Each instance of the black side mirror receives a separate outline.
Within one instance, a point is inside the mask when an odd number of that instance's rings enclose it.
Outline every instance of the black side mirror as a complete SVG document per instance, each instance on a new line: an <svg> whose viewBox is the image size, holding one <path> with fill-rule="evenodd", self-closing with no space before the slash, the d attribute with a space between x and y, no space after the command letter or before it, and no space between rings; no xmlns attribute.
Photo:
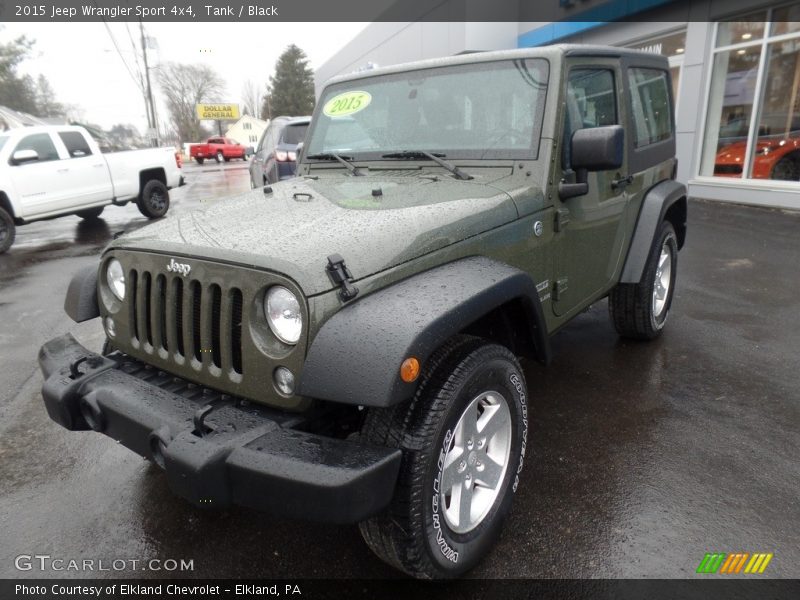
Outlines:
<svg viewBox="0 0 800 600"><path fill-rule="evenodd" d="M587 173L591 171L600 171L617 169L622 166L624 158L624 129L619 125L606 126L580 129L574 132L570 141L571 171L567 172L571 175L559 184L559 195L562 200L588 194Z"/></svg>
<svg viewBox="0 0 800 600"><path fill-rule="evenodd" d="M303 151L304 147L304 142L299 142L297 145L295 153L296 155L296 162L299 164L301 161Z"/></svg>
<svg viewBox="0 0 800 600"><path fill-rule="evenodd" d="M581 169L588 171L599 171L617 169L622 166L624 154L624 130L621 125L606 126L580 129L574 132L571 141L571 167L577 171Z"/></svg>

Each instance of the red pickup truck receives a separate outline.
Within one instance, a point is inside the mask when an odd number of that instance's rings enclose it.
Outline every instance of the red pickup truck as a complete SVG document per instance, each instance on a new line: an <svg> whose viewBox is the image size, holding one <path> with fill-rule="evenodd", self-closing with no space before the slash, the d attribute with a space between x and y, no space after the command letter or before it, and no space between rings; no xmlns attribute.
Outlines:
<svg viewBox="0 0 800 600"><path fill-rule="evenodd" d="M208 138L205 143L191 145L189 148L190 157L195 159L201 166L206 159L214 159L219 163L223 161L227 162L233 159L238 159L247 160L246 151L246 147L230 139L221 137Z"/></svg>

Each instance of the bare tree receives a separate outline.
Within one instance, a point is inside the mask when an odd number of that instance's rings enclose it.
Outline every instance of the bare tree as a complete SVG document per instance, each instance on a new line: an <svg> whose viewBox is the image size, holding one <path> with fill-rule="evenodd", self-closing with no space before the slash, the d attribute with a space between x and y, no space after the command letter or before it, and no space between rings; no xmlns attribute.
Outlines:
<svg viewBox="0 0 800 600"><path fill-rule="evenodd" d="M243 113L255 117L259 117L262 102L265 94L265 90L249 79L245 81L242 91L242 101Z"/></svg>
<svg viewBox="0 0 800 600"><path fill-rule="evenodd" d="M166 102L172 121L173 128L182 142L199 141L203 136L203 130L195 109L195 104L207 102L220 102L225 91L225 83L215 71L206 65L196 64L183 64L169 62L162 65L157 71L157 80Z"/></svg>

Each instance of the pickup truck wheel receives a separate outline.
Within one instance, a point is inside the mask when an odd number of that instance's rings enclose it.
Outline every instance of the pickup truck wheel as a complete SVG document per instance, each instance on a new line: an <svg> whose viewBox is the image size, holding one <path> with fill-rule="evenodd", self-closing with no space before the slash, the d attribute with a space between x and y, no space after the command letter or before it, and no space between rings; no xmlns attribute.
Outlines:
<svg viewBox="0 0 800 600"><path fill-rule="evenodd" d="M219 151L216 154L215 159L217 163L219 163L223 162L224 158L223 152Z"/></svg>
<svg viewBox="0 0 800 600"><path fill-rule="evenodd" d="M198 164L199 165L203 165L205 159L203 158L195 158L195 159Z"/></svg>
<svg viewBox="0 0 800 600"><path fill-rule="evenodd" d="M153 219L162 217L167 213L170 203L169 192L166 186L160 180L150 180L145 184L140 198L137 203L140 212L149 219Z"/></svg>
<svg viewBox="0 0 800 600"><path fill-rule="evenodd" d="M434 353L423 373L418 390L411 402L385 409L369 409L360 436L364 442L402 449L402 462L395 494L389 507L382 513L360 524L360 531L367 544L382 560L417 578L445 578L460 575L474 566L487 554L498 537L504 520L509 512L523 462L527 432L526 386L520 366L513 354L505 347L467 336L459 336Z"/></svg>
<svg viewBox="0 0 800 600"><path fill-rule="evenodd" d="M635 339L650 340L660 335L668 316L674 292L677 269L678 242L675 231L671 223L664 221L661 225L648 258L641 281L637 284L618 284L609 295L609 310L611 318L617 331L621 336Z"/></svg>
<svg viewBox="0 0 800 600"><path fill-rule="evenodd" d="M91 220L96 219L103 213L105 206L98 207L79 211L75 214L85 220Z"/></svg>
<svg viewBox="0 0 800 600"><path fill-rule="evenodd" d="M9 213L0 207L0 255L10 248L15 239L15 224L13 219Z"/></svg>

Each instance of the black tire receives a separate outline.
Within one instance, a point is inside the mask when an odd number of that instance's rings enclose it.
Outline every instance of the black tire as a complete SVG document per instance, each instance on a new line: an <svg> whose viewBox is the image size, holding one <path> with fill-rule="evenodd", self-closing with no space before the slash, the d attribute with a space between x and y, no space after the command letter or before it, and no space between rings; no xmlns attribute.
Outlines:
<svg viewBox="0 0 800 600"><path fill-rule="evenodd" d="M167 213L170 203L169 192L166 186L160 180L150 180L145 185L137 202L138 207L141 213L149 219L154 219L162 217Z"/></svg>
<svg viewBox="0 0 800 600"><path fill-rule="evenodd" d="M636 284L618 284L609 295L609 311L611 319L619 335L626 338L649 340L656 338L661 334L669 314L674 293L677 271L678 240L674 228L670 222L664 221L661 225L647 259L641 281ZM656 295L657 273L662 274L663 270L658 269L664 251L668 252L669 273L668 278L669 283L665 294L661 294L658 301Z"/></svg>
<svg viewBox="0 0 800 600"><path fill-rule="evenodd" d="M231 158L229 157L224 157L223 160L227 163L231 161Z"/></svg>
<svg viewBox="0 0 800 600"><path fill-rule="evenodd" d="M107 356L116 350L115 349L110 340L106 338L102 346L101 351L101 356Z"/></svg>
<svg viewBox="0 0 800 600"><path fill-rule="evenodd" d="M0 254L6 252L12 245L15 239L16 227L13 218L7 211L0 207Z"/></svg>
<svg viewBox="0 0 800 600"><path fill-rule="evenodd" d="M415 397L408 403L385 409L369 409L360 436L367 443L400 448L403 452L400 473L392 502L385 511L359 525L362 536L372 551L389 564L417 578L446 578L460 575L476 565L490 550L500 533L503 521L509 512L523 462L527 432L526 388L523 374L515 357L503 346L487 343L479 338L459 336L438 350L428 361ZM446 500L440 485L448 452L455 443L454 432L462 414L482 393L490 390L501 394L508 408L510 444L504 470L497 480L496 495L473 529L460 533L453 530L445 514ZM479 449L466 454L466 469L481 469ZM484 451L492 445L491 441L484 445ZM482 476L475 470L475 477L474 481Z"/></svg>
<svg viewBox="0 0 800 600"><path fill-rule="evenodd" d="M218 151L215 156L215 159L217 163L219 163L223 162L224 158L224 156L222 152L220 151Z"/></svg>
<svg viewBox="0 0 800 600"><path fill-rule="evenodd" d="M783 157L776 163L771 172L770 178L775 180L800 181L800 153L794 152Z"/></svg>
<svg viewBox="0 0 800 600"><path fill-rule="evenodd" d="M96 219L103 213L105 206L101 206L76 212L77 216L85 220L91 220Z"/></svg>
<svg viewBox="0 0 800 600"><path fill-rule="evenodd" d="M199 165L203 165L205 159L203 158L195 158L195 159L198 164Z"/></svg>

